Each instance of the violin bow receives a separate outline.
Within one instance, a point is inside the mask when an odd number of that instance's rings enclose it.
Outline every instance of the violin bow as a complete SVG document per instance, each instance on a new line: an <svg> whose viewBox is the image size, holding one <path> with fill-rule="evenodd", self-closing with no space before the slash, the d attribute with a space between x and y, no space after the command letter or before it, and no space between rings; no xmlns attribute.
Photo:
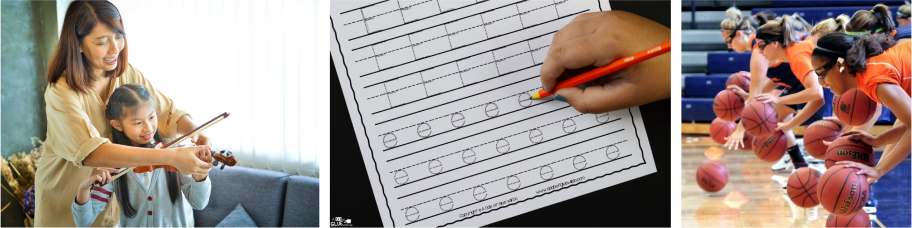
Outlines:
<svg viewBox="0 0 912 228"><path fill-rule="evenodd" d="M228 117L229 113L225 112L221 114L210 120L178 138L167 144L161 147L163 149L172 148L178 145L182 142L190 138L213 125ZM135 167L131 167L123 170L118 174L112 177L111 181L120 177L132 171Z"/></svg>

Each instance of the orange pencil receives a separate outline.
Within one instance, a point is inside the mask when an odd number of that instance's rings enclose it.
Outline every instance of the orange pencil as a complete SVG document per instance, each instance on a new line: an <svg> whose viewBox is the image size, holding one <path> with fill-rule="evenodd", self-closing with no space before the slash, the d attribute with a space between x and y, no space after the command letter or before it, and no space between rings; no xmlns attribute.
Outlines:
<svg viewBox="0 0 912 228"><path fill-rule="evenodd" d="M659 45L615 61L605 66L597 68L559 83L554 90L555 92L560 89L577 86L614 72L632 65L654 57L667 52L670 50L670 40ZM537 93L532 96L532 99L540 99L554 94L540 89Z"/></svg>

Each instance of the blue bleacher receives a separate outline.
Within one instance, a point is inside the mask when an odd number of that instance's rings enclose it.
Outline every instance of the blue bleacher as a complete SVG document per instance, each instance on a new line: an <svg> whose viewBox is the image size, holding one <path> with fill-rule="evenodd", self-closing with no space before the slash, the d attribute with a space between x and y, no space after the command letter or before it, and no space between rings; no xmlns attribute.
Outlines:
<svg viewBox="0 0 912 228"><path fill-rule="evenodd" d="M904 0L842 0L838 1L771 1L772 5L778 7L784 7L805 6L807 7L816 6L828 7L833 6L863 6L868 5L872 6L881 3L887 5L900 5L904 4Z"/></svg>
<svg viewBox="0 0 912 228"><path fill-rule="evenodd" d="M684 77L684 86L685 90L684 97L704 98L713 97L721 90L725 89L725 83L730 75L688 75Z"/></svg>
<svg viewBox="0 0 912 228"><path fill-rule="evenodd" d="M713 102L713 98L682 98L682 113L681 111L683 123L699 122L697 123L708 123L712 121L716 116L713 110L712 104Z"/></svg>
<svg viewBox="0 0 912 228"><path fill-rule="evenodd" d="M741 71L749 71L751 54L750 52L741 53L733 52L710 52L707 56L707 72L710 74L723 74L727 73L729 74Z"/></svg>
<svg viewBox="0 0 912 228"><path fill-rule="evenodd" d="M841 14L847 15L850 17L859 10L870 10L876 3L871 4L863 4L859 6L822 7L800 7L778 8L755 8L751 10L752 14L756 14L764 11L769 10L778 15L790 15L797 12L803 18L813 25L818 22L826 19L836 17ZM894 4L888 5L890 11L895 13L898 9L901 4Z"/></svg>

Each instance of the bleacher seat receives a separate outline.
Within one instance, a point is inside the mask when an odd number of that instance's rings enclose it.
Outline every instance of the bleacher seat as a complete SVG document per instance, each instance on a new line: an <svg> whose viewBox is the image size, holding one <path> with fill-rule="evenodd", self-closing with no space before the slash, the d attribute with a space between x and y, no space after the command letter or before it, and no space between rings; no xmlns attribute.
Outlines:
<svg viewBox="0 0 912 228"><path fill-rule="evenodd" d="M703 98L713 98L717 93L725 88L725 83L730 75L685 75L684 80L684 97Z"/></svg>
<svg viewBox="0 0 912 228"><path fill-rule="evenodd" d="M826 7L798 7L776 8L755 8L750 11L754 14L768 10L769 10L778 15L790 15L797 12L803 18L813 25L820 21L838 16L838 15L843 14L850 16L850 17L859 10L870 10L876 3L868 5L854 6ZM891 11L895 13L901 4L894 4L892 5L888 5Z"/></svg>
<svg viewBox="0 0 912 228"><path fill-rule="evenodd" d="M838 1L771 1L772 5L778 7L785 7L804 6L808 7L815 6L821 6L825 7L832 6L863 6L868 5L872 6L877 4L882 3L886 5L900 5L904 4L904 0L842 0Z"/></svg>
<svg viewBox="0 0 912 228"><path fill-rule="evenodd" d="M711 74L730 73L741 71L749 71L751 54L750 52L741 53L733 52L710 52L707 56L707 73Z"/></svg>
<svg viewBox="0 0 912 228"><path fill-rule="evenodd" d="M713 111L712 103L714 98L682 98L682 121L685 123L697 122L698 123L709 123L716 117Z"/></svg>

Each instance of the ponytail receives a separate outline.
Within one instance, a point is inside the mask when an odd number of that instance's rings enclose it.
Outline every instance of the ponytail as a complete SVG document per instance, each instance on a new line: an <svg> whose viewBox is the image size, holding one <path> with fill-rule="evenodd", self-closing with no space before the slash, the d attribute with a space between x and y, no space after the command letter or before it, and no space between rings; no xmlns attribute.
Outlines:
<svg viewBox="0 0 912 228"><path fill-rule="evenodd" d="M835 32L844 33L846 30L846 25L850 20L848 16L843 14L836 17L837 18L832 18L826 19L822 21L815 25L811 33L813 35L824 35Z"/></svg>
<svg viewBox="0 0 912 228"><path fill-rule="evenodd" d="M886 35L884 34L865 34L867 35L862 35L855 38L854 45L847 51L846 64L851 69L850 73L864 72L866 65L866 59L872 57L882 54L886 50L895 45L895 41Z"/></svg>
<svg viewBox="0 0 912 228"><path fill-rule="evenodd" d="M848 34L853 35L859 35L863 33L873 34L878 33L892 34L895 29L895 22L893 21L893 17L888 7L882 4L876 4L870 11L862 10L857 11L852 17L846 29Z"/></svg>
<svg viewBox="0 0 912 228"><path fill-rule="evenodd" d="M792 45L796 41L791 38L791 34L795 31L792 25L793 21L792 17L788 15L784 15L779 19L775 21L771 21L764 25L760 27L757 31L758 35L757 37L768 42L773 42L777 41L781 43L783 47L787 47Z"/></svg>
<svg viewBox="0 0 912 228"><path fill-rule="evenodd" d="M910 9L910 2L906 0L905 4L900 7L897 12L897 16L905 19L909 19L912 14L912 13Z"/></svg>

